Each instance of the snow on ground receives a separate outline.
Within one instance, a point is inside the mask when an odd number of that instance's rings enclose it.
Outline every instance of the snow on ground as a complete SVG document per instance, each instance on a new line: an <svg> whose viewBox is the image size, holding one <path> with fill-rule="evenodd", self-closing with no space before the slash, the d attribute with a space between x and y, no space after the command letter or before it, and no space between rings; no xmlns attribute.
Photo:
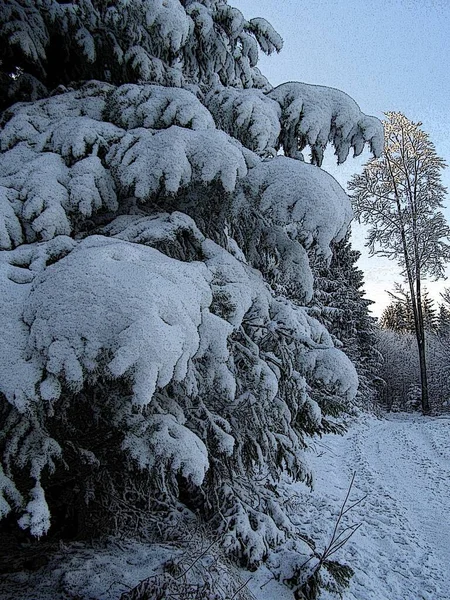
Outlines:
<svg viewBox="0 0 450 600"><path fill-rule="evenodd" d="M326 436L317 442L314 455L311 460L316 479L314 492L307 495L300 489L298 501L306 515L305 531L319 542L316 548L321 549L328 541L334 525L333 520L347 492L352 473L357 472L350 499L355 501L367 495L365 500L348 513L349 523L362 523L361 527L334 558L351 565L355 572L349 590L344 593L344 600L450 600L450 419L404 414L391 414L382 419L363 417L360 422L352 426L345 436ZM260 600L269 600L269 596L258 596ZM322 597L326 600L332 597L324 593Z"/></svg>
<svg viewBox="0 0 450 600"><path fill-rule="evenodd" d="M352 425L345 436L328 435L316 441L310 458L316 477L313 493L298 483L289 487L292 511L304 533L317 542L317 551L322 550L329 542L339 510L347 493L353 471L356 475L349 503L366 498L349 512L343 525L362 524L354 536L333 558L350 565L356 572L342 600L450 600L450 417L423 417L418 415L392 414L380 419L364 415ZM116 543L89 555L83 547L61 547L60 553L53 558L45 571L17 573L0 579L0 598L7 600L49 600L72 597L94 600L116 600L126 588L151 575L158 564L173 553L173 548L128 541L119 548ZM245 590L259 600L292 600L292 592L274 580L265 567L255 573L241 572L241 581L249 581ZM321 600L336 600L330 594L324 592Z"/></svg>

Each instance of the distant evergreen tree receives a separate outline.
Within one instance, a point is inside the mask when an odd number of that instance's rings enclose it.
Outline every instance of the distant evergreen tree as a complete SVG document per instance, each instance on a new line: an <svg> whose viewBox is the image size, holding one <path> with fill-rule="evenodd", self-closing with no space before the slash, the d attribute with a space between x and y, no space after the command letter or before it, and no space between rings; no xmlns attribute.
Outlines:
<svg viewBox="0 0 450 600"><path fill-rule="evenodd" d="M443 334L450 335L450 288L446 288L441 294L443 302L439 304L437 320L438 322L438 333L439 335Z"/></svg>
<svg viewBox="0 0 450 600"><path fill-rule="evenodd" d="M383 329L388 329L400 333L411 333L411 325L410 314L406 305L402 302L398 300L393 300L384 310L380 319L380 324Z"/></svg>
<svg viewBox="0 0 450 600"><path fill-rule="evenodd" d="M439 335L448 335L450 332L450 309L444 304L439 304L438 312L437 317L437 330Z"/></svg>
<svg viewBox="0 0 450 600"><path fill-rule="evenodd" d="M418 355L412 332L400 332L390 328L383 328L378 331L376 345L383 357L380 374L386 384L380 395L379 400L382 406L389 410L394 409L406 410L414 406L414 402L420 397L420 385ZM419 390L419 394L417 397L417 390Z"/></svg>
<svg viewBox="0 0 450 600"><path fill-rule="evenodd" d="M411 336L414 332L413 317L409 294L401 286L397 285L395 294L391 293L392 301L385 309L380 320L381 330L378 336L377 345L384 359L381 375L386 382L386 387L381 399L383 404L388 408L396 407L404 410L416 406L418 397L417 392L420 382L418 378L418 354ZM437 309L428 291L422 292L422 309L424 320L424 328L427 333L426 348L428 359L428 370L430 402L434 411L441 411L446 407L450 393L450 310L444 293L444 301Z"/></svg>
<svg viewBox="0 0 450 600"><path fill-rule="evenodd" d="M388 292L392 299L391 303L385 308L380 319L380 324L383 329L388 329L398 333L414 333L414 317L410 294L399 284L395 284L395 293ZM430 297L428 290L424 289L422 296L422 307L424 326L425 330L432 332L436 331L438 326L438 317L436 308L433 301Z"/></svg>
<svg viewBox="0 0 450 600"><path fill-rule="evenodd" d="M315 290L313 300L314 310L318 312L317 318L324 323L328 330L342 345L343 350L355 365L359 378L359 387L358 396L361 404L367 404L374 400L378 389L383 383L378 374L380 369L382 358L376 347L376 318L370 315L369 308L373 302L365 297L364 284L364 273L356 266L361 253L352 248L350 240L350 231L345 238L334 246L331 262L327 265L324 260L316 265Z"/></svg>
<svg viewBox="0 0 450 600"><path fill-rule="evenodd" d="M424 327L426 331L432 332L436 332L438 328L438 315L436 307L432 298L431 299L427 289L424 289L422 297L422 306L424 322Z"/></svg>

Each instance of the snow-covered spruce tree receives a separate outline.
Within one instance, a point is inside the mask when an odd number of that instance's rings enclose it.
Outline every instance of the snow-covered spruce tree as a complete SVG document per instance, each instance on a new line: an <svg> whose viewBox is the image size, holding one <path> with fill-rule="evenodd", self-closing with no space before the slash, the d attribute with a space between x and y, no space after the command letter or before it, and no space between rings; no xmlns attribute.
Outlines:
<svg viewBox="0 0 450 600"><path fill-rule="evenodd" d="M414 333L414 323L412 311L412 307L409 300L410 300L408 294L405 299L395 295L380 317L380 326L384 329L388 329L400 333Z"/></svg>
<svg viewBox="0 0 450 600"><path fill-rule="evenodd" d="M443 304L439 304L437 316L437 328L438 334L442 335L446 335L450 329L450 312L448 308Z"/></svg>
<svg viewBox="0 0 450 600"><path fill-rule="evenodd" d="M0 515L35 536L99 534L114 529L143 531L150 520L177 526L195 512L217 532L224 549L248 566L256 566L274 550L273 570L300 586L306 545L296 538L296 529L285 514L275 485L283 473L304 481L311 477L303 458L305 434L323 431L328 399L349 402L356 394L357 378L353 365L334 344L328 330L301 307L312 298L311 256L331 257L330 244L343 238L352 215L347 196L335 181L319 168L326 143L333 142L340 163L352 148L358 155L367 141L376 156L384 141L380 122L362 114L352 99L337 90L291 82L273 89L257 68L258 52L280 51L281 38L263 18L248 20L222 0L117 0L83 0L61 3L54 0L3 0L0 4L0 55L3 110L0 139L0 321L0 413L1 425ZM302 150L310 147L313 165L303 162ZM320 388L320 407L311 390Z"/></svg>
<svg viewBox="0 0 450 600"><path fill-rule="evenodd" d="M356 265L361 253L352 248L350 240L350 231L342 240L332 245L332 257L330 263L321 258L314 261L313 267L314 277L314 294L312 302L312 308L309 312L324 324L335 339L335 344L342 349L355 365L359 380L357 399L361 407L373 406L383 382L379 378L379 374L382 358L376 347L376 319L370 315L369 308L372 302L365 297L363 272ZM336 407L338 413L342 409L342 402L337 401Z"/></svg>

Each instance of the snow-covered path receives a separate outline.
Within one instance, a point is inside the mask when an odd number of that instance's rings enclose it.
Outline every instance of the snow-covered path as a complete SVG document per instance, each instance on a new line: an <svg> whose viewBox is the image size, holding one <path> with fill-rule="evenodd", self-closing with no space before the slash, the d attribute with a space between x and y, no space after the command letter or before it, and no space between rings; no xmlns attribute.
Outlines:
<svg viewBox="0 0 450 600"><path fill-rule="evenodd" d="M349 590L345 595L345 600L450 600L450 419L403 415L392 415L380 420L370 418L352 427L345 436L326 436L316 445L316 455L312 459L317 474L315 489L308 503L309 521L317 539L325 540L330 528L319 517L321 508L329 504L332 514L344 498L353 470L356 474L352 500L367 494L367 498L349 513L349 522L362 523L361 528L341 551L339 558L353 567L356 571Z"/></svg>

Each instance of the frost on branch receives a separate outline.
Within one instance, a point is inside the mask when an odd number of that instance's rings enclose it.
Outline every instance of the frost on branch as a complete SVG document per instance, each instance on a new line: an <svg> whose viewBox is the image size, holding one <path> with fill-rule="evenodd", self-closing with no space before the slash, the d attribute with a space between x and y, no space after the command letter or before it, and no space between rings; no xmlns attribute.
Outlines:
<svg viewBox="0 0 450 600"><path fill-rule="evenodd" d="M239 10L221 2L196 2L188 1L186 5L186 11L194 23L193 31L187 42L183 52L184 72L188 77L209 83L213 74L217 74L222 84L230 86L247 88L256 87L264 87L259 71L255 70L258 58L258 45L265 54L282 49L282 39L265 19L253 19L248 23Z"/></svg>
<svg viewBox="0 0 450 600"><path fill-rule="evenodd" d="M196 486L200 486L209 467L208 454L207 448L198 436L178 421L174 415L166 414L155 414L146 419L135 417L129 432L125 437L122 448L127 451L136 462L140 468L164 470L176 472L180 472L182 476Z"/></svg>
<svg viewBox="0 0 450 600"><path fill-rule="evenodd" d="M50 526L50 514L41 480L44 470L48 473L54 473L57 461L61 458L61 446L49 436L42 424L44 410L35 404L34 409L23 414L19 414L14 410L10 410L4 421L0 435L0 447L2 447L2 460L5 470L0 469L0 505L4 507L7 497L16 510L20 510L22 515L18 522L19 526L23 529L29 529L31 534L36 537L40 537L46 533ZM25 489L23 494L19 492L20 477L16 479L18 486L14 485L14 477L17 472L22 473L21 477L28 476L30 489ZM26 507L24 501L28 497Z"/></svg>
<svg viewBox="0 0 450 600"><path fill-rule="evenodd" d="M4 472L3 468L0 464L0 519L2 519L8 515L12 509L12 507L20 507L23 501L21 495L12 481Z"/></svg>
<svg viewBox="0 0 450 600"><path fill-rule="evenodd" d="M275 51L280 52L283 45L283 41L281 37L269 22L263 18L252 18L246 25L247 30L253 33L264 53L269 55Z"/></svg>
<svg viewBox="0 0 450 600"><path fill-rule="evenodd" d="M296 82L291 82L280 85L268 94L269 98L278 102L282 110L282 132L280 138L280 143L286 155L295 158L301 158L301 151L308 145L311 150L311 162L320 166L327 143L332 142L340 165L345 161L351 147L357 157L363 150L367 142L373 154L378 157L382 152L384 136L382 125L378 119L363 114L354 100L340 90Z"/></svg>
<svg viewBox="0 0 450 600"><path fill-rule="evenodd" d="M20 210L20 206L19 195L17 191L0 184L0 248L9 250L23 242L23 237L21 225L17 215Z"/></svg>
<svg viewBox="0 0 450 600"><path fill-rule="evenodd" d="M23 241L48 240L59 235L71 235L73 227L73 219L80 215L88 218L94 212L104 208L114 211L117 207L117 202L114 182L110 174L102 165L100 160L94 156L78 161L72 168L68 168L60 155L52 152L35 153L20 144L2 155L0 163L0 241L3 249L9 249Z"/></svg>
<svg viewBox="0 0 450 600"><path fill-rule="evenodd" d="M0 134L0 248L10 249L25 241L32 242L38 239L47 240L59 235L71 235L77 221L82 220L101 210L116 210L117 206L115 183L97 155L106 152L110 144L124 134L123 130L101 120L107 95L114 90L113 86L96 82L89 82L76 91L67 92L35 103L19 104L5 112L2 119L4 126Z"/></svg>
<svg viewBox="0 0 450 600"><path fill-rule="evenodd" d="M31 2L22 2L15 0L10 0L3 4L0 19L0 39L6 48L7 42L13 47L17 48L22 56L34 63L43 71L43 63L46 57L46 47L49 41L49 34L46 25L44 16L40 10Z"/></svg>
<svg viewBox="0 0 450 600"><path fill-rule="evenodd" d="M133 75L130 79L143 82L152 81L159 84L181 87L183 80L183 75L181 70L172 66L175 57L182 49L192 31L192 24L179 0L168 0L164 2L138 1L134 0L117 6L113 5L107 6L106 10L99 9L99 19L101 23L104 18L106 26L111 32L112 50L115 61L126 71L130 71ZM125 73L119 78L123 81L127 79ZM110 65L110 73L118 68ZM128 35L122 35L125 30Z"/></svg>
<svg viewBox="0 0 450 600"><path fill-rule="evenodd" d="M79 214L83 217L90 217L94 213L104 208L113 211L117 210L118 206L114 180L108 170L104 168L100 160L97 156L91 156L79 161L74 165L70 171L70 180L68 186L70 212L74 212Z"/></svg>
<svg viewBox="0 0 450 600"><path fill-rule="evenodd" d="M131 34L130 38L136 42L140 42L144 48L152 48L164 49L163 54L176 53L184 46L192 29L192 23L186 14L182 4L179 0L167 0L163 2L151 2L147 0L141 1L134 0L118 7L111 5L106 12L109 23L112 27L124 27L124 21L130 25L126 30Z"/></svg>
<svg viewBox="0 0 450 600"><path fill-rule="evenodd" d="M19 142L24 141L34 147L43 134L61 121L69 118L84 117L95 120L101 121L106 99L115 88L107 83L95 81L91 81L81 86L79 90L68 90L64 88L60 94L34 102L16 104L4 112L1 120L2 128L0 132L0 150L4 151L13 147Z"/></svg>
<svg viewBox="0 0 450 600"><path fill-rule="evenodd" d="M124 56L124 61L131 69L138 80L143 82L152 81L158 84L164 85L164 84L176 87L181 87L183 83L183 78L180 72L167 66L163 61L156 57L152 56L139 45L130 47Z"/></svg>
<svg viewBox="0 0 450 600"><path fill-rule="evenodd" d="M207 2L168 0L164 2L149 0L133 0L119 3L63 2L45 0L45 11L32 0L7 0L5 10L0 13L0 46L11 51L0 53L0 60L4 63L3 104L7 106L13 98L27 100L41 97L58 84L68 85L71 81L96 78L120 84L132 82L155 83L167 86L182 87L187 81L196 84L208 84L215 73L223 84L247 88L254 87L269 89L270 85L256 68L259 48L267 55L282 48L282 39L267 21L258 17L247 22L239 10L221 1ZM61 64L56 65L49 58L55 47L59 47Z"/></svg>
<svg viewBox="0 0 450 600"><path fill-rule="evenodd" d="M3 394L7 401L20 412L25 412L31 402L37 399L37 387L40 381L42 372L37 363L30 359L28 346L29 342L29 330L23 318L23 311L26 304L34 277L45 269L47 264L65 255L72 250L75 244L70 238L61 236L48 243L32 245L23 245L15 250L0 253L0 294L4 301L0 303L0 320L2 324L0 342L0 394Z"/></svg>
<svg viewBox="0 0 450 600"><path fill-rule="evenodd" d="M241 191L248 190L259 211L274 224L285 228L293 239L298 239L307 248L315 246L326 256L330 256L330 242L342 240L352 216L351 206L347 195L334 178L316 167L283 157L277 157L270 161L263 162L250 170L248 175L241 185Z"/></svg>
<svg viewBox="0 0 450 600"><path fill-rule="evenodd" d="M152 215L123 215L115 219L100 230L104 235L139 244L143 244L159 250L163 253L178 260L187 262L196 261L203 261L205 257L204 252L205 237L198 229L193 219L180 212L160 213Z"/></svg>
<svg viewBox="0 0 450 600"><path fill-rule="evenodd" d="M115 87L91 82L77 91L67 92L37 103L19 105L5 113L5 126L0 136L2 150L0 170L0 240L3 248L8 249L25 240L50 239L56 235L68 235L85 219L102 210L112 211L118 208L114 175L122 187L132 192L135 181L142 179L134 194L139 198L144 198L160 190L172 194L187 184L220 181L226 191L233 190L237 177L246 173L246 164L240 145L221 131L211 131L211 135L189 133L169 127L174 123L194 129L214 129L214 122L210 114L190 92L150 86L123 85L114 92ZM146 129L133 130L126 137L123 129L101 120L106 107L106 99L113 94L107 104L111 119L128 128L141 123ZM102 159L109 150L110 165ZM164 129L159 134L154 128Z"/></svg>
<svg viewBox="0 0 450 600"><path fill-rule="evenodd" d="M30 493L31 498L26 507L26 512L20 519L18 522L19 526L23 529L29 529L31 534L35 537L40 537L46 533L50 527L50 512L45 497L44 491L40 483L38 481Z"/></svg>
<svg viewBox="0 0 450 600"><path fill-rule="evenodd" d="M84 117L72 117L60 119L53 125L49 126L46 130L37 140L37 150L43 152L53 152L59 154L69 164L75 161L90 155L96 155L101 151L105 151L111 143L121 137L122 131L113 125L108 123L82 116Z"/></svg>
<svg viewBox="0 0 450 600"><path fill-rule="evenodd" d="M0 178L0 184L11 188L16 191L21 205L16 208L19 219L26 233L25 237L30 242L38 236L45 241L57 235L69 235L72 231L65 209L68 205L68 196L69 170L59 155L48 152L41 154L35 153L33 158L23 165L17 162L17 171ZM15 148L8 152L15 157L21 155L21 148Z"/></svg>

